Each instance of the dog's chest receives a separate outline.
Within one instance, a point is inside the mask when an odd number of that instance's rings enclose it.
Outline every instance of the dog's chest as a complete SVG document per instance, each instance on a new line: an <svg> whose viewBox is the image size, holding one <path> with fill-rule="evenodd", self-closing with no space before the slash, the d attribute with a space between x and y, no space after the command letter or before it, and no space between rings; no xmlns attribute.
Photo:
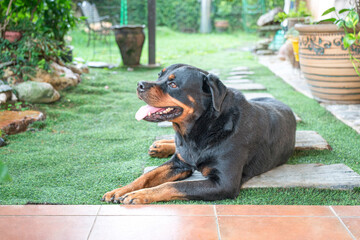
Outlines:
<svg viewBox="0 0 360 240"><path fill-rule="evenodd" d="M182 141L176 141L176 150L184 160L185 162L194 167L196 167L203 150L198 148L195 144L190 142L190 143Z"/></svg>

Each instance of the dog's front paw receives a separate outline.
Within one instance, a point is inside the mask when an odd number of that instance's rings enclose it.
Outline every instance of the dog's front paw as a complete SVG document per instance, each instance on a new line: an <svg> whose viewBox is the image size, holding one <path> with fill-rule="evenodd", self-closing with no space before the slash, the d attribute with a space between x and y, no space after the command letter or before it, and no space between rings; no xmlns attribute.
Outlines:
<svg viewBox="0 0 360 240"><path fill-rule="evenodd" d="M152 157L162 158L166 158L174 154L175 150L175 144L173 143L166 143L159 141L155 141L150 147L148 151L148 154Z"/></svg>
<svg viewBox="0 0 360 240"><path fill-rule="evenodd" d="M140 190L128 193L119 198L120 202L124 204L148 204L152 202L151 198L146 189L142 190Z"/></svg>
<svg viewBox="0 0 360 240"><path fill-rule="evenodd" d="M115 202L115 203L119 202L119 198L128 192L124 187L116 189L115 189L104 194L101 200L101 201L110 202Z"/></svg>

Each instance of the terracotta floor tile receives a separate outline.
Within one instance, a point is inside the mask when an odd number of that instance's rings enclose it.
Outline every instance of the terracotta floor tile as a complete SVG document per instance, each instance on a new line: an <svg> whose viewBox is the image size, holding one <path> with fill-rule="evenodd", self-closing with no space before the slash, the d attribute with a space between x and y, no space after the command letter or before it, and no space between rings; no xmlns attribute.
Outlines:
<svg viewBox="0 0 360 240"><path fill-rule="evenodd" d="M98 216L95 224L89 239L93 240L102 239L154 239L158 240L181 239L205 239L207 240L218 239L217 229L215 219L215 217L205 216L127 216Z"/></svg>
<svg viewBox="0 0 360 240"><path fill-rule="evenodd" d="M211 205L130 205L132 206L126 205L102 205L98 215L111 215L124 216L122 215L129 216L129 215L136 216L196 216L214 216L214 207Z"/></svg>
<svg viewBox="0 0 360 240"><path fill-rule="evenodd" d="M11 215L39 215L43 216L64 215L96 215L101 205L0 205L0 216Z"/></svg>
<svg viewBox="0 0 360 240"><path fill-rule="evenodd" d="M345 218L341 218L344 223L355 238L356 239L360 239L360 218L351 218L343 217Z"/></svg>
<svg viewBox="0 0 360 240"><path fill-rule="evenodd" d="M260 240L302 240L306 239L327 240L351 240L352 238L336 217L239 217L232 217L220 216L219 219L220 234L222 240L227 240L234 239L239 240L243 239Z"/></svg>
<svg viewBox="0 0 360 240"><path fill-rule="evenodd" d="M334 216L334 215L328 206L312 206L278 205L217 205L216 210L218 215L244 215L267 216L325 216Z"/></svg>
<svg viewBox="0 0 360 240"><path fill-rule="evenodd" d="M37 240L78 239L76 240L87 239L89 233L95 219L95 216L0 216L0 231L2 240L12 240L16 239Z"/></svg>
<svg viewBox="0 0 360 240"><path fill-rule="evenodd" d="M332 207L338 216L349 216L360 217L360 206L332 206Z"/></svg>

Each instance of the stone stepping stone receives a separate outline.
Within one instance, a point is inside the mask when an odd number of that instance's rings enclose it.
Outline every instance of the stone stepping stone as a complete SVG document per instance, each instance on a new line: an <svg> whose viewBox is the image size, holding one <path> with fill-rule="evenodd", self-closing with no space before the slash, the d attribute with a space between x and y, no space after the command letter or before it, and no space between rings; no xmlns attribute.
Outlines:
<svg viewBox="0 0 360 240"><path fill-rule="evenodd" d="M242 185L242 189L251 188L285 188L302 187L309 188L332 189L352 189L356 187L360 187L360 175L344 164L333 164L329 165L317 164L297 164L295 165L285 164L280 166L258 176L254 177ZM182 181L193 181L204 180L206 179L199 171L195 171L192 176ZM155 166L154 166L144 168L144 174L157 167Z"/></svg>
<svg viewBox="0 0 360 240"><path fill-rule="evenodd" d="M348 189L352 189L360 186L360 175L344 164L333 164L329 165L317 164L299 164L295 165L285 164L253 178L244 184L241 188L271 188L280 187L284 188L299 187L311 188L330 189L339 189L343 190Z"/></svg>
<svg viewBox="0 0 360 240"><path fill-rule="evenodd" d="M160 122L158 123L158 127L164 127L162 128L171 127L173 126L172 123L173 122L166 121L162 122Z"/></svg>
<svg viewBox="0 0 360 240"><path fill-rule="evenodd" d="M237 80L225 80L222 82L226 85L227 84L242 84L253 83L253 81L248 79L239 79Z"/></svg>
<svg viewBox="0 0 360 240"><path fill-rule="evenodd" d="M213 70L209 70L208 72L213 74L216 75L220 75L220 70L218 69L211 69Z"/></svg>
<svg viewBox="0 0 360 240"><path fill-rule="evenodd" d="M295 150L330 150L332 149L330 145L326 142L326 140L321 137L317 132L313 131L296 131L296 135ZM156 140L167 139L174 139L174 135L172 134L170 135L164 135L156 137Z"/></svg>
<svg viewBox="0 0 360 240"><path fill-rule="evenodd" d="M245 78L246 77L248 76L243 76L237 75L235 76L229 76L224 80L240 80Z"/></svg>
<svg viewBox="0 0 360 240"><path fill-rule="evenodd" d="M273 98L275 97L271 94L267 93L244 93L245 98L248 100L250 100L256 98L265 98L265 97L269 98Z"/></svg>
<svg viewBox="0 0 360 240"><path fill-rule="evenodd" d="M316 132L314 131L296 131L296 140L295 149L298 150L332 150L331 146L329 145L325 139Z"/></svg>
<svg viewBox="0 0 360 240"><path fill-rule="evenodd" d="M4 133L9 135L14 134L28 130L27 129L28 125L36 121L40 121L45 119L45 115L42 113L37 111L33 111L27 110L29 111L4 111L0 112L0 128Z"/></svg>
<svg viewBox="0 0 360 240"><path fill-rule="evenodd" d="M104 62L100 62L92 61L91 62L87 62L87 66L91 68L108 68L110 69L116 67L115 65L108 63Z"/></svg>
<svg viewBox="0 0 360 240"><path fill-rule="evenodd" d="M256 90L266 90L266 87L261 84L257 83L245 83L243 84L224 84L228 87L233 88L243 91L249 90L247 91Z"/></svg>
<svg viewBox="0 0 360 240"><path fill-rule="evenodd" d="M233 71L228 74L233 76L236 75L252 75L255 73L252 71Z"/></svg>
<svg viewBox="0 0 360 240"><path fill-rule="evenodd" d="M249 71L249 68L246 66L241 66L233 68L232 67L232 71Z"/></svg>

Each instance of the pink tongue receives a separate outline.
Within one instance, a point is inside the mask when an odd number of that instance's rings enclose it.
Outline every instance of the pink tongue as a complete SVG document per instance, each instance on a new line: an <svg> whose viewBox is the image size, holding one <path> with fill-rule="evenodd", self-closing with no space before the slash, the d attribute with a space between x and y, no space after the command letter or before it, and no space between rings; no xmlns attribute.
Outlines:
<svg viewBox="0 0 360 240"><path fill-rule="evenodd" d="M153 107L149 105L145 105L147 106L142 106L137 112L135 116L135 118L139 121L143 119L150 114L160 111L165 110L165 108L159 108Z"/></svg>

